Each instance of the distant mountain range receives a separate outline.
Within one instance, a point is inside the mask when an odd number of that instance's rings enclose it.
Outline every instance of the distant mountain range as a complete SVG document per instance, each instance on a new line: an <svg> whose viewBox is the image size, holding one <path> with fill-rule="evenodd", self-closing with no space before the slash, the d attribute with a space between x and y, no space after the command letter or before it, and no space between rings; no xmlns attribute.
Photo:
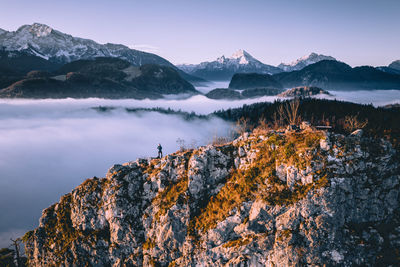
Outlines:
<svg viewBox="0 0 400 267"><path fill-rule="evenodd" d="M230 57L221 56L214 61L201 63L197 65L183 65L175 66L167 60L157 55L132 49L123 45L113 44L99 44L91 40L74 37L56 30L44 24L23 25L15 31L7 31L0 29L0 90L0 97L73 97L142 98L146 97L159 98L166 94L178 94L182 93L199 94L189 82L204 82L208 80L230 80L236 73L246 73L252 75L237 77L233 84L243 89L258 89L248 93L252 95L270 93L271 86L275 89L302 86L317 86L327 90L366 89L400 89L400 59L387 66L375 67L365 66L353 68L329 56L312 53L291 63L282 63L277 67L262 63L244 50L239 50ZM265 83L272 84L268 87Z"/></svg>
<svg viewBox="0 0 400 267"><path fill-rule="evenodd" d="M286 72L294 71L296 70L300 70L307 66L318 62L324 60L336 60L334 57L322 55L322 54L311 53L311 54L300 58L295 61L291 63L282 63L277 67L279 68Z"/></svg>
<svg viewBox="0 0 400 267"><path fill-rule="evenodd" d="M197 65L189 64L191 65L178 65L179 68L184 71L195 76L197 76L207 80L230 80L235 73L253 73L272 74L281 72L282 70L279 68L269 65L263 63L253 57L247 52L243 50L239 50L230 57L221 56L214 61L208 62L203 62Z"/></svg>
<svg viewBox="0 0 400 267"><path fill-rule="evenodd" d="M263 93L261 89L274 89L281 90L282 88L305 87L319 87L328 90L361 90L384 89L400 89L400 75L395 73L381 71L381 70L370 66L352 67L344 63L333 60L322 60L297 71L283 72L272 75L267 74L247 73L238 73L233 76L230 82L228 89L215 91L211 94L214 98L227 96L232 98L236 96L226 90L238 90L259 89L258 94ZM270 91L266 90L264 93L269 93Z"/></svg>
<svg viewBox="0 0 400 267"><path fill-rule="evenodd" d="M156 64L171 67L177 69L171 62L157 55L136 50L120 44L99 44L92 40L76 37L63 33L43 24L37 23L30 25L23 25L15 31L10 31L0 30L0 49L7 51L17 51L36 56L59 65L82 59L92 59L98 57L115 57L123 59L135 66L140 66L146 64ZM186 79L194 82L203 80L185 73L179 70L180 74Z"/></svg>
<svg viewBox="0 0 400 267"><path fill-rule="evenodd" d="M287 72L301 69L311 64L313 64L322 60L336 60L334 57L313 53L307 56L302 57L291 63L282 63L276 67L271 65L265 64L256 59L247 52L243 50L239 50L230 57L221 56L214 61L208 62L203 62L197 65L195 64L186 64L178 65L179 68L184 71L193 75L209 80L230 80L235 73L249 73L272 74L283 72Z"/></svg>
<svg viewBox="0 0 400 267"><path fill-rule="evenodd" d="M304 56L290 63L281 63L276 67L262 63L262 62L256 59L247 52L243 50L239 50L230 57L221 56L221 57L214 61L208 62L203 62L197 65L195 64L188 64L176 65L182 70L190 74L209 80L230 80L235 73L249 73L268 74L275 75L280 73L282 77L287 75L283 73L288 73L301 70L308 66L315 64L322 61L328 61L339 62L334 57L315 53ZM382 66L374 69L391 74L400 74L400 60L392 62L389 66ZM297 86L304 85L311 86L314 84L300 84ZM304 82L310 82L310 78L306 78ZM356 67L360 69L364 67ZM371 80L367 76L367 80ZM332 63L333 66L336 63Z"/></svg>
<svg viewBox="0 0 400 267"><path fill-rule="evenodd" d="M358 90L363 89L367 90L374 89L400 89L400 75L388 72L385 72L373 67L365 66L357 67L353 68L345 63L332 60L325 60L309 65L301 70L289 72L283 72L272 76L285 87L310 86L316 86L328 90Z"/></svg>

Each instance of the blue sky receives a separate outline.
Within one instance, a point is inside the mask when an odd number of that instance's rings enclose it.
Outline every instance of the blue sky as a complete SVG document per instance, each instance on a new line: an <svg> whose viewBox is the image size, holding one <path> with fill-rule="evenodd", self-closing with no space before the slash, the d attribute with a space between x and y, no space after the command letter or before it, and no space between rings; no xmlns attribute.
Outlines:
<svg viewBox="0 0 400 267"><path fill-rule="evenodd" d="M272 1L206 0L199 1L189 0L148 0L144 1L128 0L75 0L65 1L43 0L0 0L0 28L7 30L16 30L20 25L36 22L44 23L58 30L77 36L92 39L101 43L119 43L154 52L174 63L198 63L205 60L212 60L223 54L229 55L239 49L244 49L264 63L276 65L282 62L290 62L301 56L314 52L330 55L353 66L360 65L386 65L400 57L400 0L279 0Z"/></svg>

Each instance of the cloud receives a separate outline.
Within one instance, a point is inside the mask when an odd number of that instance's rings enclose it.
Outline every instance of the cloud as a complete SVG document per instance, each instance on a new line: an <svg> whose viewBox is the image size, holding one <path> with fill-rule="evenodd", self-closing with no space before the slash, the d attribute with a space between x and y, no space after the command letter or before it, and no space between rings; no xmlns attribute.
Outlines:
<svg viewBox="0 0 400 267"><path fill-rule="evenodd" d="M128 45L129 48L146 52L151 53L156 53L160 52L160 48L156 46L145 44L131 44L133 45Z"/></svg>
<svg viewBox="0 0 400 267"><path fill-rule="evenodd" d="M109 112L98 112L90 108L109 101L97 99L79 100L66 99L64 100L0 100L0 167L2 178L0 182L0 209L5 216L0 216L0 247L6 245L10 237L15 237L15 228L19 233L35 228L42 211L88 178L93 176L104 177L108 168L115 164L135 160L139 157L157 156L156 144L161 143L165 154L178 150L177 138L185 139L186 143L208 144L214 135L225 135L229 133L231 125L219 119L184 121L179 115L166 115L153 112L127 113L124 108L117 108ZM111 102L117 106L132 106L140 103L124 100ZM161 101L156 105L162 105Z"/></svg>
<svg viewBox="0 0 400 267"><path fill-rule="evenodd" d="M0 99L0 209L2 213L0 217L0 247L8 246L9 238L13 238L37 226L41 211L57 201L64 194L69 192L87 178L95 176L104 177L107 169L114 164L135 160L139 157L156 156L158 142L163 145L165 155L178 149L177 138L183 139L188 143L195 143L202 145L209 143L214 135L227 135L231 128L230 124L219 119L185 121L177 115L165 115L153 112L129 113L125 112L125 108L144 107L144 108L159 107L178 109L189 112L194 111L200 114L207 114L216 110L230 108L263 101L273 101L277 97L265 97L254 99L236 101L214 100L198 95L185 100L170 99L166 100L137 100L127 99L123 100L91 99L26 100L20 99ZM371 104L382 105L400 101L400 91L396 90L381 91L333 92L333 98ZM100 106L115 106L113 111L100 113L90 108ZM200 89L205 92L225 84L212 84Z"/></svg>

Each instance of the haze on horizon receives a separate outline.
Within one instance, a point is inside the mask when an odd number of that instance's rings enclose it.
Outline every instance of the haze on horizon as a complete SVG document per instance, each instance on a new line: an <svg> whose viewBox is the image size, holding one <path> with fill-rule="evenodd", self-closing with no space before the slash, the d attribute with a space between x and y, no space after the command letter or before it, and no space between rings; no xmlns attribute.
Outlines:
<svg viewBox="0 0 400 267"><path fill-rule="evenodd" d="M156 0L142 1L123 0L115 1L95 0L81 1L52 1L48 0L28 1L1 0L0 13L0 28L13 32L22 25L37 22L46 24L57 30L79 37L92 39L100 43L119 43L141 50L158 54L176 64L183 63L197 63L207 60L213 60L222 55L230 55L238 49L244 49L264 63L274 65L284 62L289 62L312 52L330 55L353 66L362 65L382 66L400 58L398 46L400 42L398 12L400 8L400 0L361 0L347 1L343 0L331 1L311 0L297 1L283 0L266 1L256 0L249 2L232 0L210 1L212 0L196 1L173 0L169 1Z"/></svg>

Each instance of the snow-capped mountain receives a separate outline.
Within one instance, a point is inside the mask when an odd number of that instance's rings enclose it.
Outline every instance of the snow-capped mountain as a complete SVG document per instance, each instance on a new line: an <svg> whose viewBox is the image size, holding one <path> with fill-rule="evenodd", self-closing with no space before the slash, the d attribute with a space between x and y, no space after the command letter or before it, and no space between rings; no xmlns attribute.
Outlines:
<svg viewBox="0 0 400 267"><path fill-rule="evenodd" d="M278 68L270 65L268 65L263 63L253 57L247 52L243 50L239 50L229 57L222 56L218 58L214 61L208 62L203 62L197 65L191 64L177 65L181 70L202 78L212 80L230 80L233 74L241 72L246 73L252 72L268 74L272 74L277 73L283 71Z"/></svg>
<svg viewBox="0 0 400 267"><path fill-rule="evenodd" d="M400 60L395 60L397 61L393 61L388 67L396 70L400 70Z"/></svg>
<svg viewBox="0 0 400 267"><path fill-rule="evenodd" d="M18 51L31 54L53 62L62 63L68 63L72 61L83 59L90 59L98 57L116 57L126 60L135 66L139 66L145 64L155 64L167 66L177 69L174 65L167 60L157 55L132 49L126 46L119 44L100 44L92 40L75 37L61 32L43 24L37 23L30 25L23 25L15 31L10 31L0 30L0 50L11 51ZM196 78L186 74L179 70L180 74L185 78L192 81L196 81Z"/></svg>
<svg viewBox="0 0 400 267"><path fill-rule="evenodd" d="M300 70L309 65L312 64L316 63L323 60L336 60L336 59L330 56L326 56L321 54L311 53L311 54L300 58L290 63L282 63L277 67L287 72L291 71Z"/></svg>
<svg viewBox="0 0 400 267"><path fill-rule="evenodd" d="M35 24L21 26L17 31L11 32L6 32L0 35L0 47L9 51L24 51L51 61L56 61L64 63L70 62L75 60L92 58L97 57L117 57L125 59L134 65L141 65L145 63L152 63L171 66L173 64L156 55L132 49L126 46L117 44L99 44L92 40L75 37L56 30L44 24L34 23Z"/></svg>

